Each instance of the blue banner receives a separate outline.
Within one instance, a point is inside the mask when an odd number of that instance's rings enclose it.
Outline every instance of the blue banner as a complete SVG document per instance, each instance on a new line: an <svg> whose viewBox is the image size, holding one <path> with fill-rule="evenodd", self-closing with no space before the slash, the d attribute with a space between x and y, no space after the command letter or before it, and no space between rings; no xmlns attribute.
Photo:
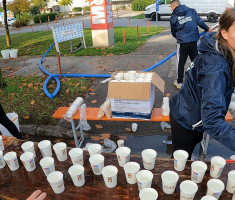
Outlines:
<svg viewBox="0 0 235 200"><path fill-rule="evenodd" d="M160 11L159 10L159 0L156 0L156 12Z"/></svg>

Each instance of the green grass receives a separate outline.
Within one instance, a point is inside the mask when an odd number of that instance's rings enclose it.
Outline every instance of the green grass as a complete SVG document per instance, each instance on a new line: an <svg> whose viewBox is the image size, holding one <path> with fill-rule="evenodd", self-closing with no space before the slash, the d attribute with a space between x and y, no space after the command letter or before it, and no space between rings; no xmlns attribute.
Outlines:
<svg viewBox="0 0 235 200"><path fill-rule="evenodd" d="M79 78L64 78L60 79L61 85L60 90L57 96L52 100L48 98L45 94L43 90L43 84L45 80L45 77L33 77L18 76L14 77L5 77L8 86L0 91L0 101L6 113L15 111L19 115L19 119L21 124L36 124L40 125L45 124L53 124L57 121L51 117L58 107L67 106L75 100L75 98L79 96L84 97L85 93L88 91L92 81L91 79ZM48 89L50 93L54 92L56 85L53 79L48 85Z"/></svg>
<svg viewBox="0 0 235 200"><path fill-rule="evenodd" d="M70 45L69 41L59 43L59 47L62 55L67 56L71 55L72 56L87 56L110 55L115 55L126 54L134 51L144 44L146 40L150 37L163 31L165 29L162 27L154 27L156 26L150 28L150 34L148 34L148 27L139 27L139 31L140 37L137 37L137 32L136 27L126 28L114 28L115 40L115 45L110 47L104 48L96 48L92 47L92 40L91 29L85 29L84 31L87 49L83 48L77 52L73 53L70 53ZM42 56L53 43L53 39L51 31L40 31L38 32L33 32L17 34L12 34L11 37L12 44L11 48L18 49L18 56ZM0 36L0 50L7 49L5 38L5 36ZM55 48L53 48L48 55L51 56L56 56ZM125 29L126 40L126 44L123 43L123 29ZM74 41L74 46L79 43L75 39Z"/></svg>
<svg viewBox="0 0 235 200"><path fill-rule="evenodd" d="M144 13L131 17L131 19L145 19Z"/></svg>

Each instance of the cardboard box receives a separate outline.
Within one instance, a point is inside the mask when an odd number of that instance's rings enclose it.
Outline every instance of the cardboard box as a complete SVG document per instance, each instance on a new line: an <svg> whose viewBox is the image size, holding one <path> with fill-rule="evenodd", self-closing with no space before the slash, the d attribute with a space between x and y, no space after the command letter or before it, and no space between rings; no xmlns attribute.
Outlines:
<svg viewBox="0 0 235 200"><path fill-rule="evenodd" d="M142 116L149 116L145 119L148 119L153 107L155 99L155 85L163 94L164 92L165 82L154 72L150 72L153 74L151 83L147 82L109 82L108 89L108 98L110 98L113 117L134 118L143 119ZM112 79L115 74L112 75Z"/></svg>

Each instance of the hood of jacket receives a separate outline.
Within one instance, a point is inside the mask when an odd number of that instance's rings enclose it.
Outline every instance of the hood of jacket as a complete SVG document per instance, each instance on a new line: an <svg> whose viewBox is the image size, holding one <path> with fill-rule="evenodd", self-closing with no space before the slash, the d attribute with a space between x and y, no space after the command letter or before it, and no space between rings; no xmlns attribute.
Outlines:
<svg viewBox="0 0 235 200"><path fill-rule="evenodd" d="M189 13L190 8L188 8L188 7L184 5L179 5L181 6L176 7L173 12L173 14L174 14L178 16L185 16L188 11Z"/></svg>

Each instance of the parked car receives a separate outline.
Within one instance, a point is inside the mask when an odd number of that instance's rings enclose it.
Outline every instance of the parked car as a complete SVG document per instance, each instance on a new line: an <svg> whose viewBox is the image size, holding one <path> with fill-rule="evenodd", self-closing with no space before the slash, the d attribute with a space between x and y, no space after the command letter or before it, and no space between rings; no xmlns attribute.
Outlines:
<svg viewBox="0 0 235 200"><path fill-rule="evenodd" d="M16 18L7 18L8 22L8 26L9 24L11 26L15 21L16 23ZM2 20L2 24L4 24L4 20Z"/></svg>
<svg viewBox="0 0 235 200"><path fill-rule="evenodd" d="M180 0L181 4L183 4L191 8L194 8L200 16L206 16L209 22L216 22L218 18L224 11L224 10L234 6L234 0L192 0ZM155 21L157 16L158 21L160 21L162 16L170 16L172 12L169 4L170 0L159 0L159 10L156 17L156 4L152 4L146 7L145 10L144 15L145 13L145 18L149 18L154 21Z"/></svg>

